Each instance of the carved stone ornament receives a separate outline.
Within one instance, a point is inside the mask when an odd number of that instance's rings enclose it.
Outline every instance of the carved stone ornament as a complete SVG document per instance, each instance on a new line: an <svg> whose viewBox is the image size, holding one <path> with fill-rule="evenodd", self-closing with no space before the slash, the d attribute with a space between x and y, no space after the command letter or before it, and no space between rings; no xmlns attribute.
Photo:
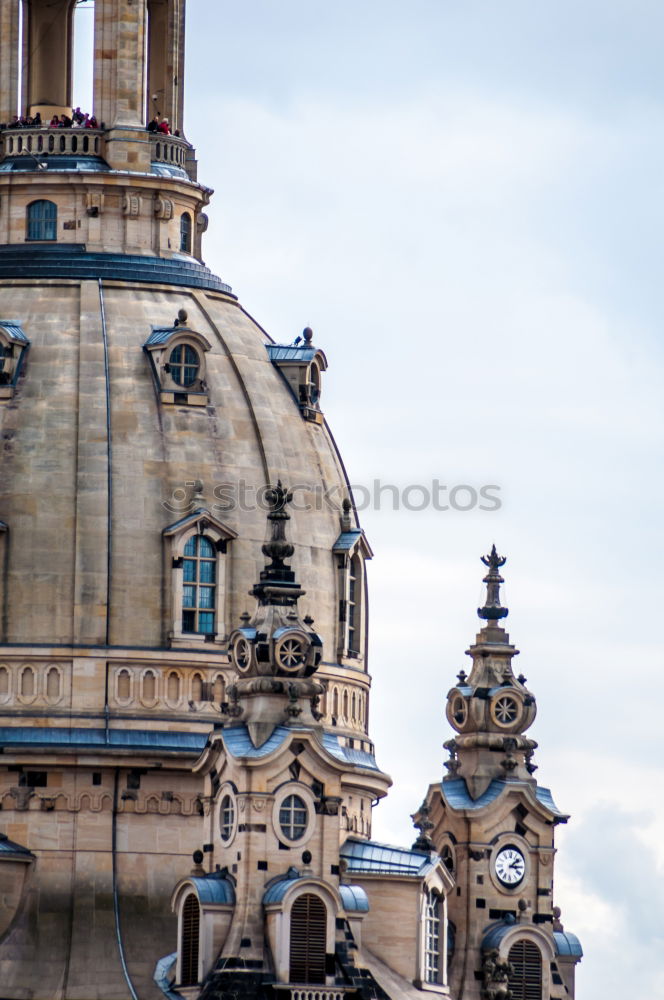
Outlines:
<svg viewBox="0 0 664 1000"><path fill-rule="evenodd" d="M163 221L167 221L173 218L174 206L172 200L160 196L156 196L154 202L154 213L157 218Z"/></svg>
<svg viewBox="0 0 664 1000"><path fill-rule="evenodd" d="M123 208L123 214L127 217L136 218L140 216L141 202L141 197L137 194L128 193L124 195Z"/></svg>
<svg viewBox="0 0 664 1000"><path fill-rule="evenodd" d="M506 960L501 958L497 949L493 949L484 956L482 972L483 976L482 997L486 1000L510 1000L512 992L509 988L509 979L514 971L512 965Z"/></svg>

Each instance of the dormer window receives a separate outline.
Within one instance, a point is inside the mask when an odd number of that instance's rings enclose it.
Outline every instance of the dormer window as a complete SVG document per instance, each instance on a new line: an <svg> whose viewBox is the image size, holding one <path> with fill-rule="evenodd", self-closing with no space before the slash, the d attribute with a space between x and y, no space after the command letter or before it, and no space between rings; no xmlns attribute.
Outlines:
<svg viewBox="0 0 664 1000"><path fill-rule="evenodd" d="M321 389L321 373L327 369L327 361L323 352L312 345L313 334L310 328L305 328L302 337L298 337L294 344L287 346L267 344L268 355L273 364L283 375L297 403L304 418L320 425L324 421L320 407Z"/></svg>
<svg viewBox="0 0 664 1000"><path fill-rule="evenodd" d="M53 202L46 200L38 200L28 204L26 212L26 241L55 241L57 237L57 205Z"/></svg>
<svg viewBox="0 0 664 1000"><path fill-rule="evenodd" d="M208 401L205 355L211 348L210 343L200 334L187 326L187 313L181 309L172 327L154 327L150 336L144 346L150 360L155 385L161 403L192 406L205 406Z"/></svg>
<svg viewBox="0 0 664 1000"><path fill-rule="evenodd" d="M211 540L205 536L193 535L186 542L184 548L183 573L183 593L182 632L206 635L215 635L216 584L217 580L217 553Z"/></svg>
<svg viewBox="0 0 664 1000"><path fill-rule="evenodd" d="M0 401L12 398L29 345L29 341L20 326L14 321L0 321Z"/></svg>

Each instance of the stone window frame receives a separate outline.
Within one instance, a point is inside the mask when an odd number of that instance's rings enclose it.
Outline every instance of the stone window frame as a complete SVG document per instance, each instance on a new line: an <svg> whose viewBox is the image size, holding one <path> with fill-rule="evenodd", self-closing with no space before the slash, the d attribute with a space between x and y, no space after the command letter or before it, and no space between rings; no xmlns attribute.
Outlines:
<svg viewBox="0 0 664 1000"><path fill-rule="evenodd" d="M373 553L363 534L359 534L355 542L345 552L335 552L337 564L338 609L337 638L337 658L340 665L366 670L367 623L368 617L368 592L366 562L373 557ZM353 606L355 615L353 630L355 634L354 647L350 646L350 630L349 611L351 596L351 581L353 577L355 581Z"/></svg>
<svg viewBox="0 0 664 1000"><path fill-rule="evenodd" d="M180 252L191 255L193 246L193 230L194 226L193 219L191 212L185 210L181 213L179 221L179 248Z"/></svg>
<svg viewBox="0 0 664 1000"><path fill-rule="evenodd" d="M217 798L218 804L216 812L216 828L218 832L221 843L222 849L230 847L235 839L237 833L239 817L239 809L237 797L237 787L231 782L226 782L220 787ZM222 835L222 811L224 800L230 798L233 810L233 820L228 838L224 839Z"/></svg>
<svg viewBox="0 0 664 1000"><path fill-rule="evenodd" d="M268 904L268 938L271 939L277 982L281 984L289 983L292 908L297 899L306 894L311 894L320 898L326 908L326 955L333 955L335 951L335 928L337 915L343 911L343 905L334 888L323 880L314 876L293 879L281 902L274 904ZM334 976L326 975L326 984L319 984L320 989L334 984Z"/></svg>
<svg viewBox="0 0 664 1000"><path fill-rule="evenodd" d="M277 789L275 793L272 811L272 825L276 837L285 847L296 848L304 847L311 839L314 834L316 826L316 816L315 801L312 790L302 783L295 781L288 781ZM307 823L303 835L298 838L293 839L285 835L280 820L280 810L285 800L292 795L298 796L304 803L307 810Z"/></svg>
<svg viewBox="0 0 664 1000"><path fill-rule="evenodd" d="M230 610L231 574L230 543L237 538L237 533L205 510L199 510L163 530L166 580L170 577L170 585L166 588L170 595L169 628L168 638L172 647L221 647L226 643L229 632L228 626ZM184 632L182 627L184 572L183 574L184 550L187 540L196 535L202 535L212 541L217 553L217 563L215 605L215 632L210 634Z"/></svg>
<svg viewBox="0 0 664 1000"><path fill-rule="evenodd" d="M8 704L13 700L15 693L15 673L10 664L4 662L0 664L0 669L6 671L7 677L7 691L4 693L0 693L0 704L4 705Z"/></svg>
<svg viewBox="0 0 664 1000"><path fill-rule="evenodd" d="M45 242L52 243L57 241L58 235L57 227L58 225L58 205L55 201L45 198L37 198L28 203L25 210L25 241L30 243L37 242ZM30 211L37 206L50 206L55 210L51 217L44 211L43 217L35 218L33 217L35 213ZM42 227L44 233L48 231L53 233L53 235L30 235L31 226L38 226ZM52 229L48 227L52 225Z"/></svg>
<svg viewBox="0 0 664 1000"><path fill-rule="evenodd" d="M19 668L17 674L17 687L16 698L19 703L23 705L31 705L40 697L40 677L39 672L33 663L24 663ZM23 694L23 678L28 671L31 671L33 678L33 693L29 695Z"/></svg>
<svg viewBox="0 0 664 1000"><path fill-rule="evenodd" d="M419 908L415 983L418 989L430 993L447 996L448 984L448 928L449 924L447 898L455 885L455 879L439 859L435 866L423 879L421 888ZM438 964L439 981L435 983L427 981L427 951L429 922L429 900L434 893L438 897L440 910L439 915L439 941Z"/></svg>

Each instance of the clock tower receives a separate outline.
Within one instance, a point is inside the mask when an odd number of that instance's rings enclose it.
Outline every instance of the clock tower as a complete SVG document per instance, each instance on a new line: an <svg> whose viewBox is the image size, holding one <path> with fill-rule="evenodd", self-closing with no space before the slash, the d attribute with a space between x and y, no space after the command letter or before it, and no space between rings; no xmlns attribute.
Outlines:
<svg viewBox="0 0 664 1000"><path fill-rule="evenodd" d="M536 702L522 674L515 675L511 661L518 653L501 623L509 614L500 597L502 558L493 546L490 555L481 559L487 568L485 605L477 611L483 625L468 653L473 662L469 676L462 669L447 696L446 716L456 735L444 744L450 755L445 765L447 772L441 783L432 785L414 820L421 833L418 843L432 845L455 877L456 885L449 899L450 939L450 990L458 1000L560 1000L574 996L574 969L582 954L577 937L564 931L554 899L555 827L569 818L556 807L549 790L537 784L533 754L538 744L526 734L536 717Z"/></svg>

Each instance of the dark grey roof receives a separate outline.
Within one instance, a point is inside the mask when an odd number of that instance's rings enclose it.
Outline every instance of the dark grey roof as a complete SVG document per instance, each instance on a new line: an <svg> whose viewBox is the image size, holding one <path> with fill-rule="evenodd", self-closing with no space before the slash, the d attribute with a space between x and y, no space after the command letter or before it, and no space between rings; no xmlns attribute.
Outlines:
<svg viewBox="0 0 664 1000"><path fill-rule="evenodd" d="M246 725L242 724L222 730L222 736L225 749L235 758L261 758L271 753L282 745L290 730L283 726L277 726L268 739L259 747L255 747L251 740Z"/></svg>
<svg viewBox="0 0 664 1000"><path fill-rule="evenodd" d="M18 858L24 860L32 860L34 857L33 853L26 848L10 840L4 833L0 833L0 862L4 859L8 860L12 858Z"/></svg>
<svg viewBox="0 0 664 1000"><path fill-rule="evenodd" d="M361 886L351 885L341 885L339 889L344 908L347 913L354 912L368 912L370 908L367 893Z"/></svg>
<svg viewBox="0 0 664 1000"><path fill-rule="evenodd" d="M186 171L181 167L174 164L170 164L154 161L151 164L151 172L156 175L186 180L190 179Z"/></svg>
<svg viewBox="0 0 664 1000"><path fill-rule="evenodd" d="M468 791L465 780L461 778L445 779L441 784L443 797L449 806L455 809L464 810L478 810L495 801L503 792L507 786L507 782L496 779L492 780L486 791L477 799L472 799Z"/></svg>
<svg viewBox="0 0 664 1000"><path fill-rule="evenodd" d="M295 867L291 867L283 877L277 879L268 886L263 896L263 904L267 905L281 902L287 892L294 882L301 880L302 877Z"/></svg>
<svg viewBox="0 0 664 1000"><path fill-rule="evenodd" d="M353 548L356 543L362 536L363 532L360 530L352 530L350 531L342 532L338 537L333 546L333 551L337 552L344 551L348 551Z"/></svg>
<svg viewBox="0 0 664 1000"><path fill-rule="evenodd" d="M67 727L38 728L17 726L19 727L0 727L0 746L9 747L15 746L38 745L78 748L82 747L140 749L181 752L194 754L201 753L207 740L206 734L147 730L91 729Z"/></svg>
<svg viewBox="0 0 664 1000"><path fill-rule="evenodd" d="M214 873L203 877L192 877L189 881L194 885L201 903L216 905L235 905L235 891L232 882L226 877Z"/></svg>
<svg viewBox="0 0 664 1000"><path fill-rule="evenodd" d="M505 790L514 789L516 783L512 781L493 779L484 793L476 799L472 799L463 778L455 778L453 779L444 779L441 785L443 798L451 808L462 810L479 810L496 801ZM556 805L548 788L537 786L533 790L536 798L558 821L565 822L569 817L560 811ZM531 790L530 784L523 787Z"/></svg>
<svg viewBox="0 0 664 1000"><path fill-rule="evenodd" d="M348 839L340 849L340 856L347 864L347 872L357 874L363 873L368 874L422 876L437 860L436 856L409 849L367 841Z"/></svg>
<svg viewBox="0 0 664 1000"><path fill-rule="evenodd" d="M333 756L340 761L374 770L379 770L374 755L365 750L352 748L342 744L339 737L331 733L324 733L322 739L323 747Z"/></svg>
<svg viewBox="0 0 664 1000"><path fill-rule="evenodd" d="M484 951L488 951L494 948L498 948L504 936L517 924L514 916L509 914L504 919L488 928L483 937L481 946Z"/></svg>
<svg viewBox="0 0 664 1000"><path fill-rule="evenodd" d="M13 320L0 320L0 325L9 335L13 341L22 343L28 345L29 341L26 335L17 321Z"/></svg>
<svg viewBox="0 0 664 1000"><path fill-rule="evenodd" d="M82 172L110 172L110 168L107 162L99 156L51 154L47 152L42 152L37 154L27 153L5 157L0 165L0 172L69 172L73 171Z"/></svg>
<svg viewBox="0 0 664 1000"><path fill-rule="evenodd" d="M224 283L205 266L195 259L178 257L164 258L128 254L87 252L84 244L62 243L31 243L0 246L0 278L65 278L101 280L120 280L130 282L159 283L210 290L231 294L232 288Z"/></svg>
<svg viewBox="0 0 664 1000"><path fill-rule="evenodd" d="M312 347L298 346L288 346L272 344L266 344L266 348L271 361L295 361L310 362L315 356L318 350Z"/></svg>
<svg viewBox="0 0 664 1000"><path fill-rule="evenodd" d="M571 956L579 958L583 956L583 950L578 937L570 932L564 931L554 931L553 934L556 945L557 954L561 956Z"/></svg>

